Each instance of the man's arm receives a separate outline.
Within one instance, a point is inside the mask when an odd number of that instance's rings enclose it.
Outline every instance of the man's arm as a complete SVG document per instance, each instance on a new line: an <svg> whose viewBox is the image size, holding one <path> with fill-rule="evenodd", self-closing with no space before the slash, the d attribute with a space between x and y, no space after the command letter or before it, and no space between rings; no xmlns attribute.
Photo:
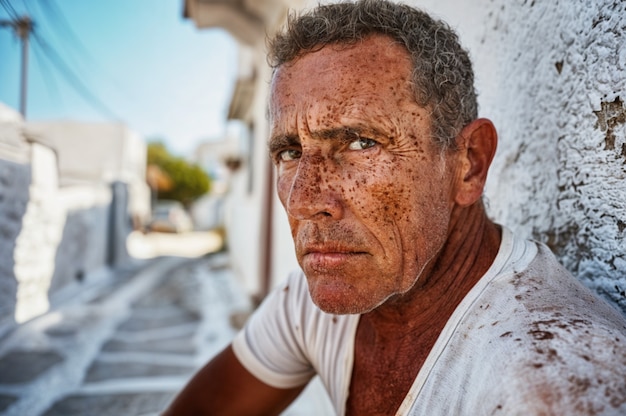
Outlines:
<svg viewBox="0 0 626 416"><path fill-rule="evenodd" d="M280 389L269 386L258 379L245 369L236 357L230 344L198 372L178 395L163 416L235 415L277 415L289 405L298 395L305 386L288 389Z"/></svg>

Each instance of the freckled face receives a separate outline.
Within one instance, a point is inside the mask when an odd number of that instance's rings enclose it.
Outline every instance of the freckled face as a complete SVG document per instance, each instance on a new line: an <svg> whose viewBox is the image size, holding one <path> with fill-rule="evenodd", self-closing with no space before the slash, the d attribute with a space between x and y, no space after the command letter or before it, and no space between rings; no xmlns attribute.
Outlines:
<svg viewBox="0 0 626 416"><path fill-rule="evenodd" d="M287 213L296 249L297 258L307 278L312 299L322 309L331 313L365 313L412 288L427 264L436 256L446 239L452 203L452 177L430 135L429 113L414 102L410 85L411 67L408 52L385 36L372 36L351 47L338 48L330 46L306 55L277 70L272 81L270 108L270 151L277 168L277 188L279 197Z"/></svg>

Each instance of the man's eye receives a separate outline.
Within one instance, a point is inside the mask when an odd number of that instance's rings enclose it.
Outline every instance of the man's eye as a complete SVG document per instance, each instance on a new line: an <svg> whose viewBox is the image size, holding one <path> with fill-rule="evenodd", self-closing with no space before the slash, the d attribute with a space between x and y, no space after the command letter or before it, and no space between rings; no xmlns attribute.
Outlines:
<svg viewBox="0 0 626 416"><path fill-rule="evenodd" d="M291 161L300 158L301 154L301 150L291 149L287 149L289 150L284 150L278 153L277 156L277 160L280 161Z"/></svg>
<svg viewBox="0 0 626 416"><path fill-rule="evenodd" d="M365 138L357 138L359 139L355 140L349 144L348 148L351 150L364 150L372 147L376 145L377 143L376 141L371 139Z"/></svg>

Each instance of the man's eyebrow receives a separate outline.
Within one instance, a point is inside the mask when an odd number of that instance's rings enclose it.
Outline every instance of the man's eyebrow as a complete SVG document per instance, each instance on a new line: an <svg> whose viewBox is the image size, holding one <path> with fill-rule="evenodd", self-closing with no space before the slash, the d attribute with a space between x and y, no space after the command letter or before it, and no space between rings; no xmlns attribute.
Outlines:
<svg viewBox="0 0 626 416"><path fill-rule="evenodd" d="M382 135L378 130L371 128L366 128L357 126L351 127L344 126L341 127L317 130L310 133L312 137L319 140L332 140L351 141L361 137L378 137ZM273 153L287 147L297 147L301 145L301 140L297 134L287 134L285 135L278 135L270 138L268 146L270 153Z"/></svg>
<svg viewBox="0 0 626 416"><path fill-rule="evenodd" d="M312 132L312 136L321 139L329 140L338 138L343 140L350 139L354 139L359 137L362 133L362 129L355 128L349 127L340 127L334 128L321 130Z"/></svg>
<svg viewBox="0 0 626 416"><path fill-rule="evenodd" d="M312 132L312 136L322 139L338 139L346 141L351 141L360 138L375 138L390 137L389 133L370 125L354 125L350 126L345 126L321 130Z"/></svg>
<svg viewBox="0 0 626 416"><path fill-rule="evenodd" d="M282 149L288 147L295 147L300 145L300 138L296 135L278 135L270 138L268 145L269 150L270 154Z"/></svg>

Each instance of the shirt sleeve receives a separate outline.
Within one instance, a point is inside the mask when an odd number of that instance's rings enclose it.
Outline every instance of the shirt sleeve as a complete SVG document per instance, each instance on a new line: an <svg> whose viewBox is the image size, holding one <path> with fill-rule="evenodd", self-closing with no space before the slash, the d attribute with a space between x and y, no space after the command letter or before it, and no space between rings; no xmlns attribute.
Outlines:
<svg viewBox="0 0 626 416"><path fill-rule="evenodd" d="M304 306L309 296L305 279L301 272L296 272L291 274L287 280L270 293L255 313L251 316L243 330L239 332L233 341L233 351L243 366L252 374L264 383L277 388L291 388L304 385L315 375L315 371L303 350L304 342L302 334L306 311L310 309Z"/></svg>

